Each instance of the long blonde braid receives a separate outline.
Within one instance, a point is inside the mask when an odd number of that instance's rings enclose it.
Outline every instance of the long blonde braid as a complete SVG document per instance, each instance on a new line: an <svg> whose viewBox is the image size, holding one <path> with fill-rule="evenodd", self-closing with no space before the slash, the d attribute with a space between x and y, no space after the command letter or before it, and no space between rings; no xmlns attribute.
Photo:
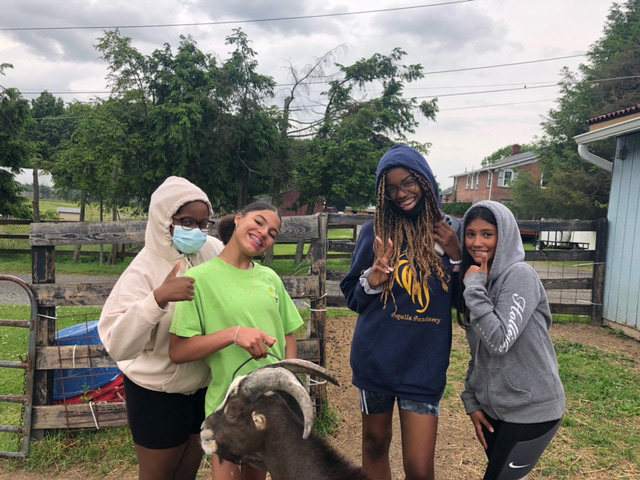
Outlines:
<svg viewBox="0 0 640 480"><path fill-rule="evenodd" d="M414 279L421 278L423 287L428 289L428 279L434 273L441 282L443 289L447 292L449 277L445 271L441 257L435 250L434 224L442 220L442 216L432 187L426 179L415 171L408 169L422 188L425 205L415 222L397 212L391 208L385 195L386 183L386 174L382 175L377 192L377 206L374 218L374 234L383 240L383 251L374 240L374 249L376 258L382 256L390 238L394 244L389 262L393 266L397 266L401 255L405 254ZM384 285L382 298L385 308L389 294L395 302L392 290L396 277L392 274L390 280ZM419 269L421 276L417 274Z"/></svg>

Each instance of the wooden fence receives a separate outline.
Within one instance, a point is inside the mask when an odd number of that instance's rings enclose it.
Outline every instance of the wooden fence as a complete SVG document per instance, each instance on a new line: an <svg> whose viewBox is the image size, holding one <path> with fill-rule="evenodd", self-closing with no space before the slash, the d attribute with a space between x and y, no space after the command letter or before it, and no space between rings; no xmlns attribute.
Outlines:
<svg viewBox="0 0 640 480"><path fill-rule="evenodd" d="M32 429L37 432L45 429L62 428L86 428L122 426L127 424L125 403L105 403L70 405L53 405L53 371L62 368L89 368L112 367L116 365L102 346L87 346L67 347L55 346L55 308L59 306L83 306L104 304L113 286L113 282L70 284L56 283L55 272L56 246L70 245L119 244L143 243L146 221L132 222L82 223L35 223L31 225L30 242L32 250L32 286L36 296L38 308L38 326L36 336L36 345ZM293 241L304 240L310 243L310 269L306 276L283 277L283 282L292 298L304 299L310 303L311 309L307 338L298 340L299 357L325 365L326 281L327 233L327 214L304 217L288 217L284 219L279 241ZM321 407L327 390L321 385L312 387L312 394L316 401L316 407Z"/></svg>
<svg viewBox="0 0 640 480"><path fill-rule="evenodd" d="M31 225L32 281L37 300L39 316L36 343L36 367L34 384L32 429L37 430L56 428L95 428L96 419L101 427L126 425L126 411L123 403L99 403L91 405L52 405L53 370L64 368L95 368L116 366L102 346L55 347L55 307L73 305L103 305L114 283L57 284L55 274L56 246L70 245L117 244L143 243L146 221L132 222L84 223L40 223ZM282 278L291 298L304 299L310 302L311 312L307 338L298 341L299 356L325 366L325 331L327 306L345 306L344 298L334 289L332 295L327 295L328 282L335 284L344 277L344 272L327 271L328 252L341 257L350 256L354 249L357 227L370 220L370 216L359 215L319 214L305 217L285 217L278 242L287 243L308 242L310 263L308 275ZM597 231L595 251L527 251L525 260L541 262L593 262L593 272L589 278L550 278L542 280L548 291L560 289L589 290L591 299L587 304L560 302L550 304L554 313L589 315L594 323L601 323L607 227L606 220L589 221L518 221L521 231ZM353 229L354 233L350 240L329 240L328 231L336 228ZM320 407L327 391L320 385L314 388L313 393Z"/></svg>
<svg viewBox="0 0 640 480"><path fill-rule="evenodd" d="M518 225L521 232L534 233L538 234L543 231L596 231L596 239L595 250L555 250L525 251L525 261L532 262L593 262L593 269L591 277L578 277L570 274L563 278L543 278L542 282L548 292L560 290L591 291L589 303L581 303L568 301L558 302L550 301L552 313L583 315L589 315L593 323L598 324L602 323L604 287L604 279L607 238L607 222L605 218L596 220L519 220ZM363 224L372 217L356 215L338 215L330 214L328 218L329 225L344 228L350 225ZM333 252L353 253L355 246L355 241L331 240L328 243L328 251ZM347 306L344 299L340 293L328 296L328 306L333 307ZM339 281L344 276L344 272L327 271L327 278L330 283Z"/></svg>
<svg viewBox="0 0 640 480"><path fill-rule="evenodd" d="M3 242L0 245L0 255L14 255L18 254L25 255L29 255L32 253L31 249L21 248L21 243L27 243L30 239L30 235L21 233L5 233L0 231L0 241L5 240L10 242ZM76 255L84 257L97 257L102 256L106 258L111 254L111 249L104 252L89 250L82 250L75 252L73 248L66 250L58 250L56 255L64 255L69 256ZM133 245L125 244L115 246L118 248L117 253L118 260L128 257L136 257L139 248L131 248ZM25 229L30 229L30 225L34 222L28 220L0 219L0 229L4 226L24 226ZM56 221L54 222L47 222L48 225L62 223L73 223L78 224L79 222ZM18 245L11 246L10 243L17 243Z"/></svg>

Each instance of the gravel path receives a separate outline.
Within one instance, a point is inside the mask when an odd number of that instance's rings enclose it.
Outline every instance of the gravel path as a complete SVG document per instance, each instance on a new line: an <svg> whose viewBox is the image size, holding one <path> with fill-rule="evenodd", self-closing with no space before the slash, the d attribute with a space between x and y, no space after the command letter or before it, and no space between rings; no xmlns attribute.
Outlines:
<svg viewBox="0 0 640 480"><path fill-rule="evenodd" d="M26 293L18 284L8 281L2 281L0 284L0 304L11 304L20 305L29 304L29 300ZM56 283L76 283L107 282L115 282L119 276L102 276L80 275L56 275ZM31 274L27 275L13 275L30 284L31 284Z"/></svg>

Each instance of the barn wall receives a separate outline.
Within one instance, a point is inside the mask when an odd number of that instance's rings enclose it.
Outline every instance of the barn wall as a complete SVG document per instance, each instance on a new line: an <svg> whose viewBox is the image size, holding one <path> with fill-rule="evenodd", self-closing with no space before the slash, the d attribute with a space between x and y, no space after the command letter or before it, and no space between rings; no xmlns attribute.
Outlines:
<svg viewBox="0 0 640 480"><path fill-rule="evenodd" d="M638 218L640 210L640 131L617 139L616 153L624 147L626 151L625 159L615 158L608 215L609 231L606 265L606 274L603 318L615 323L640 330L639 320L640 300L640 222Z"/></svg>

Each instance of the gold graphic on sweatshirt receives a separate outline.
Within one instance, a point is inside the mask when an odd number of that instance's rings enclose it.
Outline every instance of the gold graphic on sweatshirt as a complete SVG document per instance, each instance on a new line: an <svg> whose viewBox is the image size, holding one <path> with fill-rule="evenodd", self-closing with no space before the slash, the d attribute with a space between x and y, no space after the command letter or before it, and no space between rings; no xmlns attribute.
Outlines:
<svg viewBox="0 0 640 480"><path fill-rule="evenodd" d="M400 260L396 269L395 275L397 283L408 292L414 304L419 304L422 308L416 311L419 313L424 313L428 308L430 301L430 294L427 285L422 284L421 273L415 278L407 259Z"/></svg>

